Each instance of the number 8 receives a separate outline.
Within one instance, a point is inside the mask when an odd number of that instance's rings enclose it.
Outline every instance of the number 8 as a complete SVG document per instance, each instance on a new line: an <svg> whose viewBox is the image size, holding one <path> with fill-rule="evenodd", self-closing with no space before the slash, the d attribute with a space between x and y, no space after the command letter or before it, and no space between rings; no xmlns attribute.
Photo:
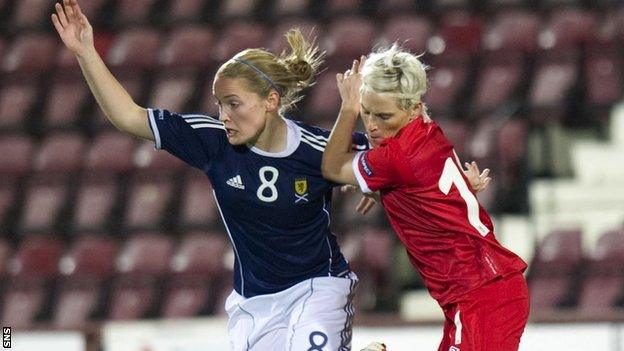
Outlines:
<svg viewBox="0 0 624 351"><path fill-rule="evenodd" d="M277 181L279 174L278 170L276 168L269 166L263 166L259 171L259 176L262 183L260 187L257 190L257 197L261 200L265 202L274 202L278 197L278 193L275 184ZM270 190L270 195L265 197L264 193L265 189ZM266 178L267 172L271 174L270 180Z"/></svg>

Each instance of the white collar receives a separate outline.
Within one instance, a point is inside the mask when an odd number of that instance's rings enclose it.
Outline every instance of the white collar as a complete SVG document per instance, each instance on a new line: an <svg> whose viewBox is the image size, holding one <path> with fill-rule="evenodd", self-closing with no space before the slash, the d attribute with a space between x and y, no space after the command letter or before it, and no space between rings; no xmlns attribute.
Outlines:
<svg viewBox="0 0 624 351"><path fill-rule="evenodd" d="M254 146L247 144L247 147L253 152L260 155L270 157L281 158L290 156L298 147L300 143L301 133L297 125L292 121L288 119L284 118L283 119L286 124L287 128L287 144L285 149L281 151L277 152L268 152L260 149Z"/></svg>

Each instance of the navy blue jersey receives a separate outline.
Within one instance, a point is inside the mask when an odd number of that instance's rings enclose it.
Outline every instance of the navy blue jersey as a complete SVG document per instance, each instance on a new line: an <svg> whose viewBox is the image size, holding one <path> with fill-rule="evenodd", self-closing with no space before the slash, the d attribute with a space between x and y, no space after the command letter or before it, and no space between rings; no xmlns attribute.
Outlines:
<svg viewBox="0 0 624 351"><path fill-rule="evenodd" d="M235 252L234 289L244 297L279 292L309 278L324 276L340 276L348 273L349 268L330 229L331 196L333 183L323 178L321 171L322 154L329 135L328 131L285 119L288 129L287 148L280 153L269 153L251 146L234 146L229 143L222 123L212 117L201 115L182 115L163 110L149 110L148 114L157 149L164 149L205 173L212 184L215 198ZM356 133L354 137L354 147L360 149L368 148L368 142L364 134Z"/></svg>

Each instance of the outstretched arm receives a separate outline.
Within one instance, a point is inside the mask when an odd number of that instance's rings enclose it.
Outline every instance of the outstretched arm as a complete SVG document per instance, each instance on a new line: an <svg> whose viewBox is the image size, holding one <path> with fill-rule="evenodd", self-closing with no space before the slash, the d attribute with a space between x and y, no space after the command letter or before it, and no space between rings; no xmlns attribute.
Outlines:
<svg viewBox="0 0 624 351"><path fill-rule="evenodd" d="M351 141L352 135L360 109L360 91L361 79L360 70L363 65L364 57L363 55L360 61L354 60L352 67L343 74L337 74L337 82L342 101L341 109L327 144L323 155L322 170L324 177L337 183L357 185L357 180L352 167L352 163L356 153L351 151Z"/></svg>
<svg viewBox="0 0 624 351"><path fill-rule="evenodd" d="M81 10L76 0L63 0L63 4L57 3L55 7L56 13L52 14L51 18L55 28L66 47L76 55L83 74L95 98L109 120L120 130L144 139L153 140L153 136L148 124L146 110L135 103L132 98L110 72L95 49L93 41L93 30L88 20Z"/></svg>

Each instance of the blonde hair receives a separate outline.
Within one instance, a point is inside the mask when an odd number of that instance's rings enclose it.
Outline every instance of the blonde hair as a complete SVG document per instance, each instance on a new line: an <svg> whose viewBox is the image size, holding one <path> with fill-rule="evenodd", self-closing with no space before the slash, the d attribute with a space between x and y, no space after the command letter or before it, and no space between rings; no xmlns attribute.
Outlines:
<svg viewBox="0 0 624 351"><path fill-rule="evenodd" d="M220 67L215 77L242 78L248 82L247 88L262 97L267 97L272 90L276 90L280 96L279 112L282 113L293 107L296 103L302 99L301 91L315 83L314 78L323 62L325 53L320 51L314 39L307 42L299 28L293 28L286 32L285 36L290 46L290 52L284 51L278 56L264 49L259 48L247 49L240 52Z"/></svg>
<svg viewBox="0 0 624 351"><path fill-rule="evenodd" d="M426 92L428 87L426 71L429 68L419 60L419 57L403 49L395 43L391 47L369 54L362 71L362 78L363 82L361 88L362 93L369 91L395 98L399 107L407 112L417 104L422 102L421 98ZM428 118L426 107L423 103L423 117Z"/></svg>

